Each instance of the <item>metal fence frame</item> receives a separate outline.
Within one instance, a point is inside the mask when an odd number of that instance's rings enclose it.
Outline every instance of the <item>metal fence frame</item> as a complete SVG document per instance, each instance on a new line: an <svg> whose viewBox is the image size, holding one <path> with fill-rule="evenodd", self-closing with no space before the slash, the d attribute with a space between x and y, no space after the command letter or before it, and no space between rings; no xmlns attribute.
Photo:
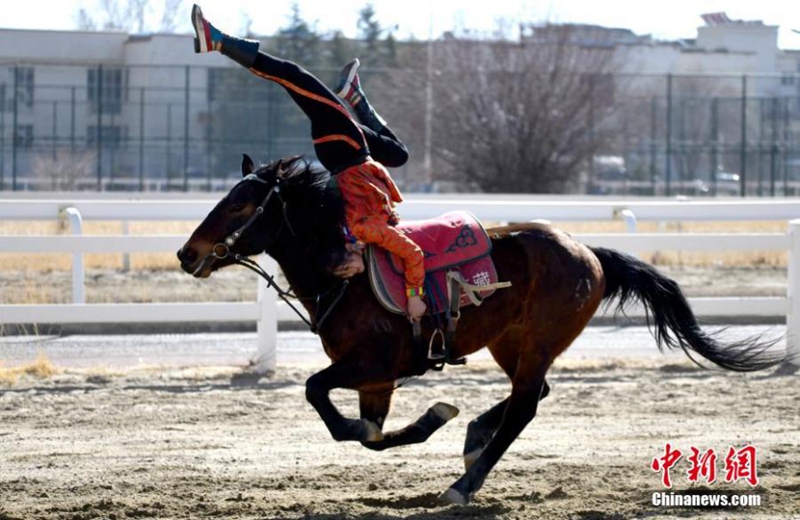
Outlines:
<svg viewBox="0 0 800 520"><path fill-rule="evenodd" d="M34 157L21 145L27 143L27 129L31 126L34 150L55 160L60 149L87 152L93 162L93 173L74 187L79 189L133 191L160 190L211 190L225 188L227 175L235 170L235 160L218 166L214 161L244 151L275 157L292 153L313 153L304 119L277 87L265 87L238 68L183 66L79 66L87 72L85 84L30 84L20 71L32 67L38 71L67 65L19 64L4 67L13 71L13 83L0 85L5 98L0 101L0 190L37 189L41 187L21 165L22 155ZM590 188L617 194L672 195L676 194L711 195L717 194L787 196L796 193L800 182L800 82L800 74L669 74L665 75L614 73L615 101L623 110L631 102L641 127L631 134L637 142L619 144L605 153L636 157L647 167L635 177L609 181L597 178L603 173L591 164L587 171ZM252 112L264 113L264 124L251 122L242 135L213 136L207 127L217 112L244 119ZM240 89L225 99L214 99L211 77L215 70L242 79ZM123 70L123 78L161 74L170 76L171 86L148 85L145 79L124 79L104 86L109 70ZM688 153L703 155L703 171L690 172L691 178L680 178L677 162ZM700 110L708 132L684 138L684 115ZM110 143L108 132L120 117L131 131ZM737 174L739 180L717 183L717 170L723 166ZM82 135L76 127L78 118L97 135ZM363 70L365 83L387 71ZM32 110L39 110L43 123L28 124ZM314 71L327 78L336 71L323 69ZM114 164L120 156L128 157L124 168ZM425 139L424 147L435 146L435 136ZM52 124L50 135L43 134L40 128ZM598 131L590 120L586 132ZM42 116L52 103L52 116ZM789 79L795 87L780 86ZM424 155L416 142L418 159ZM699 177L709 178L698 187ZM126 172L122 179L116 170Z"/></svg>

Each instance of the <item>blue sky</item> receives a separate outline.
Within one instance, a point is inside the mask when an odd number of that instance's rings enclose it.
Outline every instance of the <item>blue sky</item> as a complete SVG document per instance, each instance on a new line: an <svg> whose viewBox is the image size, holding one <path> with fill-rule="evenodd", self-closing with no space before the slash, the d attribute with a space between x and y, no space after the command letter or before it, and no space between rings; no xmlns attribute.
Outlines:
<svg viewBox="0 0 800 520"><path fill-rule="evenodd" d="M782 48L800 48L800 35L788 29L800 29L800 2L792 0L760 0L756 2L709 0L678 0L666 1L632 0L563 0L559 1L505 0L476 1L470 0L374 0L373 5L383 26L398 26L397 34L402 37L412 34L418 38L426 38L432 28L434 36L457 25L489 33L501 23L513 26L520 21L532 22L546 21L586 23L630 28L639 33L669 39L694 37L696 27L702 24L700 13L726 11L732 19L760 19L769 24L781 25L780 44ZM252 30L259 34L270 34L286 23L291 4L291 0L205 0L200 4L210 19L226 30L233 32L242 29L248 16L252 20ZM3 14L0 18L0 26L14 28L71 29L76 27L77 11L82 7L92 11L100 0L37 0L33 2L20 2L16 0L0 0ZM302 15L323 31L342 30L351 37L356 33L355 22L359 9L366 5L366 0L299 0ZM188 20L191 0L184 3L186 25L182 26L182 32L189 31ZM160 5L164 0L152 0L153 4Z"/></svg>

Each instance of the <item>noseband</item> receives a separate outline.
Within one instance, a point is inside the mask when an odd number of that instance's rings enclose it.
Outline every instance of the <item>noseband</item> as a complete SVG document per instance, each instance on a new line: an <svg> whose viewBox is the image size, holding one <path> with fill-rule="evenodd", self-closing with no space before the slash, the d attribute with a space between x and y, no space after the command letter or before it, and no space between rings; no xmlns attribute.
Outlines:
<svg viewBox="0 0 800 520"><path fill-rule="evenodd" d="M314 300L317 304L317 316L312 324L292 303L288 298L303 299L278 286L273 277L269 274L256 262L230 250L241 236L264 212L272 196L276 194L282 205L282 217L281 226L272 238L272 244L276 241L284 225L289 230L293 237L297 237L288 218L286 201L280 196L280 183L272 186L262 202L244 224L219 243L213 246L210 256L219 260L231 258L234 263L245 267L262 277L271 288L275 289L279 297L308 325L312 332L318 333L319 328L341 298L349 284L349 280L341 280L325 292L307 300ZM340 285L340 289L334 300L325 312L320 315L320 300L332 292L336 285ZM267 181L251 173L244 177L240 182L254 181L269 185Z"/></svg>

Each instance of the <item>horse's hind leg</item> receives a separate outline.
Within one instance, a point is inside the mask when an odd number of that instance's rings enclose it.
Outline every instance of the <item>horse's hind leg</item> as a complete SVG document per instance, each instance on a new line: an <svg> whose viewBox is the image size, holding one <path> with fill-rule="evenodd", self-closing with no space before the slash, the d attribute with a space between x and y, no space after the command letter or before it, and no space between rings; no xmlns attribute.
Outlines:
<svg viewBox="0 0 800 520"><path fill-rule="evenodd" d="M489 442L500 424L507 405L510 398L506 398L479 416L468 424L467 434L464 447L463 455L465 467L467 471L479 456L488 442ZM546 380L544 380L541 389L539 399L540 401L549 395L550 388Z"/></svg>
<svg viewBox="0 0 800 520"><path fill-rule="evenodd" d="M385 432L382 441L362 441L362 445L370 449L378 451L398 446L424 442L437 430L450 420L458 415L459 411L456 407L445 403L438 403L431 407L420 417L415 421L401 430ZM389 410L393 387L389 386L373 391L363 391L359 393L361 417L364 420L370 421L382 427Z"/></svg>
<svg viewBox="0 0 800 520"><path fill-rule="evenodd" d="M502 420L509 398L506 398L485 412L469 423L463 451L465 469L469 469L481 453L486 445L494 435ZM528 331L521 328L510 328L497 341L489 345L489 350L496 362L512 381L519 365L520 355L519 351L508 346L524 344L528 335ZM538 400L544 399L550 392L549 385L544 381Z"/></svg>
<svg viewBox="0 0 800 520"><path fill-rule="evenodd" d="M536 414L544 383L544 376L550 364L547 359L530 359L521 363L512 381L512 392L507 400L500 424L494 435L474 462L460 479L454 483L446 493L445 498L457 504L466 504L473 493L480 489L487 475L512 443Z"/></svg>

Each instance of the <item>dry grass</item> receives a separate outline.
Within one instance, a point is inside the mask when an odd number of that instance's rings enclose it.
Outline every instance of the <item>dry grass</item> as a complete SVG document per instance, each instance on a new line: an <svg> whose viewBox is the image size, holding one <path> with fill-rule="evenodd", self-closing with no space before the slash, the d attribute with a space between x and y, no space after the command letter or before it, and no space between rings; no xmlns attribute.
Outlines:
<svg viewBox="0 0 800 520"><path fill-rule="evenodd" d="M0 360L0 385L11 386L15 385L21 376L26 376L38 379L46 379L60 372L58 371L44 353L40 352L34 361L25 365L5 368Z"/></svg>
<svg viewBox="0 0 800 520"><path fill-rule="evenodd" d="M12 270L29 272L54 271L65 271L71 269L71 254L0 254L0 270ZM34 222L0 222L0 235L65 235L71 231L61 223L55 222L32 221ZM176 234L189 236L197 225L190 222L130 222L129 233L133 235L169 235ZM177 265L174 253L143 253L130 255L131 269L175 269ZM121 269L123 265L123 254L85 254L84 259L86 269ZM122 235L122 224L118 222L86 222L84 226L84 233L88 235Z"/></svg>
<svg viewBox="0 0 800 520"><path fill-rule="evenodd" d="M713 266L785 266L787 261L786 253L770 251L756 251L748 252L737 251L733 252L641 252L641 258L660 265ZM638 226L639 231L645 233L661 232L704 233L786 233L786 223L781 221L755 221L751 222L722 222L642 223ZM0 270L12 270L30 272L55 271L68 271L71 267L71 254L0 254ZM54 235L70 233L62 224L53 222L1 222L0 235ZM196 224L189 222L131 222L129 229L131 235L183 234L188 238ZM135 270L172 270L178 266L173 253L157 254L130 254L131 268ZM624 222L558 222L555 226L572 233L624 233L626 229ZM123 254L86 254L84 258L86 269L121 269L123 264ZM122 224L117 222L89 222L84 225L84 232L91 235L122 234ZM37 302L36 290L32 288L31 303Z"/></svg>

